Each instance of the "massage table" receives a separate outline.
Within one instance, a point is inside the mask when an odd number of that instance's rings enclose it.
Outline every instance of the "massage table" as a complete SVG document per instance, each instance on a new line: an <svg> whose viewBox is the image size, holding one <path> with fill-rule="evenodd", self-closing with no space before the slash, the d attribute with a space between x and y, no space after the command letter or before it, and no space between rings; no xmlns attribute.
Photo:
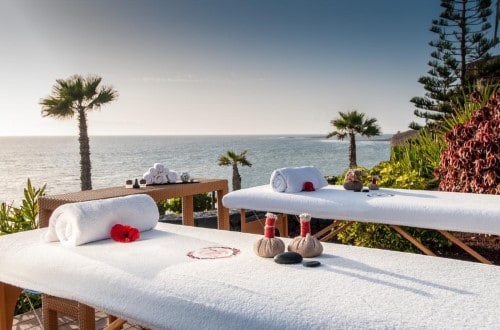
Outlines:
<svg viewBox="0 0 500 330"><path fill-rule="evenodd" d="M409 328L430 329L483 328L491 329L499 327L498 298L500 294L500 267L476 263L414 254L325 243L323 255L313 259L322 262L318 268L307 268L300 264L288 265L277 264L270 258L260 258L253 253L253 244L261 235L159 223L154 230L143 232L140 240L130 243L119 243L108 239L73 247L63 246L60 242L42 243L39 238L46 228L13 234L0 237L0 308L0 330L10 330L6 317L12 317L13 299L19 288L28 288L59 297L76 300L108 313L152 329L340 329L353 328L366 329ZM283 237L286 245L291 240Z"/></svg>
<svg viewBox="0 0 500 330"><path fill-rule="evenodd" d="M328 234L321 239L328 240L355 221L388 224L424 252L429 255L435 255L400 226L406 226L439 230L444 236L483 263L491 263L447 231L452 231L500 235L500 196L495 195L418 190L390 189L384 188L367 192L357 192L346 190L341 186L330 185L312 192L283 193L274 191L270 185L263 185L231 192L223 197L223 205L229 209L242 209L242 229L245 225L244 210L256 210L295 215L308 212L312 217L324 219L347 220L347 223L337 221L316 235ZM286 230L287 226L282 224L285 231L284 236L288 236Z"/></svg>

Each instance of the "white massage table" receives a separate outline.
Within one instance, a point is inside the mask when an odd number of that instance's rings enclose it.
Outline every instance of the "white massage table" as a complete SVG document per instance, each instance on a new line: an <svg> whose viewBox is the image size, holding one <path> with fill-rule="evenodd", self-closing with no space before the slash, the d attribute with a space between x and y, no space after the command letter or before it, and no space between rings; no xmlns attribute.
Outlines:
<svg viewBox="0 0 500 330"><path fill-rule="evenodd" d="M44 229L8 235L0 237L0 312L0 330L9 330L4 319L8 316L13 286L36 290L59 297L77 300L111 314L154 329L376 329L399 328L440 329L477 328L491 329L499 327L498 298L500 294L500 267L468 262L413 254L324 243L324 253L316 259L323 264L317 268L307 268L300 265L278 265L273 260L257 257L252 250L253 242L262 236L250 234L159 223L154 230L143 232L140 241L126 244L105 240L74 247L63 246L59 243L41 243L40 236ZM222 259L193 259L186 255L191 251L218 246L240 249L238 254Z"/></svg>
<svg viewBox="0 0 500 330"><path fill-rule="evenodd" d="M411 237L406 237L407 233L398 226L406 226L439 230L449 239L483 262L487 261L448 233L447 231L454 231L500 235L500 195L493 195L416 190L388 189L383 188L366 193L345 190L342 186L328 186L313 192L283 193L274 191L270 185L263 185L231 192L223 197L223 206L232 209L241 209L265 211L296 215L306 212L317 218L356 221L389 224L423 251L431 255L433 254Z"/></svg>

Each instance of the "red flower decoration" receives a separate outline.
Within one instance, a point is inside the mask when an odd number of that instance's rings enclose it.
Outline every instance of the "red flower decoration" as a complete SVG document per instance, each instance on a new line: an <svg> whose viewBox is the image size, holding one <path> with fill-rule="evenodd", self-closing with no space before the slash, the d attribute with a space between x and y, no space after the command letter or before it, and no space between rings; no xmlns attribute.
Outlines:
<svg viewBox="0 0 500 330"><path fill-rule="evenodd" d="M302 191L315 191L315 190L314 186L312 182L307 181L307 182L304 183Z"/></svg>
<svg viewBox="0 0 500 330"><path fill-rule="evenodd" d="M112 239L118 242L121 242L126 243L134 241L140 238L140 233L137 228L132 227L128 225L126 225L116 224L111 228L110 235Z"/></svg>

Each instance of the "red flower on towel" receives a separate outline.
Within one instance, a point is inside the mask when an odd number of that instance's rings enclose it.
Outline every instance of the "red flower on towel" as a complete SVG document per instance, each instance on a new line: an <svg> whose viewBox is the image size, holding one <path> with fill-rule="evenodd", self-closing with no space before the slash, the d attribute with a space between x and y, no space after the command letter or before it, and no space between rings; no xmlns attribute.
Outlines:
<svg viewBox="0 0 500 330"><path fill-rule="evenodd" d="M115 224L111 229L110 235L112 239L118 242L121 242L126 243L134 241L140 238L140 233L138 229L127 225Z"/></svg>
<svg viewBox="0 0 500 330"><path fill-rule="evenodd" d="M309 181L308 181L304 183L302 191L315 191L315 189L313 183Z"/></svg>

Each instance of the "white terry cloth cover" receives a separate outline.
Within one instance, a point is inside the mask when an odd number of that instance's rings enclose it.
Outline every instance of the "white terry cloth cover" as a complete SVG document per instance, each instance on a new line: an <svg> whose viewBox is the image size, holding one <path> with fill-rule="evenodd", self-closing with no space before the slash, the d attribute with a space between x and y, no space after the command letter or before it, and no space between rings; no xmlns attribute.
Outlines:
<svg viewBox="0 0 500 330"><path fill-rule="evenodd" d="M152 229L157 224L159 217L159 213L158 208L155 202L150 196L143 194L129 196L66 204L60 206L54 210L49 220L49 227L42 237L43 241L47 242L60 241L65 245L75 246L98 240L106 239L110 237L110 230L116 224L129 225L136 228L140 231L144 231Z"/></svg>
<svg viewBox="0 0 500 330"><path fill-rule="evenodd" d="M312 217L323 219L351 220L425 228L500 235L500 195L495 195L421 190L390 189L384 188L366 193L346 190L341 186L330 185L313 192L301 192L290 194L275 193L270 185L263 185L231 192L223 197L222 203L226 208L257 210L296 215L303 213L309 213Z"/></svg>
<svg viewBox="0 0 500 330"><path fill-rule="evenodd" d="M63 248L60 243L44 244L37 239L45 229L0 236L0 281L20 287L27 287L59 297L76 300L108 313L153 329L351 329L498 329L500 318L498 311L498 298L500 294L500 267L476 263L414 254L325 243L323 254L315 259L322 263L319 268L308 268L301 265L279 265L271 259L255 256L252 243L263 236L242 233L159 223L155 229L142 233L141 240L126 244L105 240L70 248ZM240 253L231 257L216 259L194 259L187 256L188 252L209 247L227 247L239 249ZM286 245L291 241L284 238Z"/></svg>
<svg viewBox="0 0 500 330"><path fill-rule="evenodd" d="M305 182L312 182L315 189L321 189L329 184L319 170L313 166L304 166L302 167L289 167L277 169L272 172L270 180L270 183L274 191L281 192L293 193L302 191Z"/></svg>

